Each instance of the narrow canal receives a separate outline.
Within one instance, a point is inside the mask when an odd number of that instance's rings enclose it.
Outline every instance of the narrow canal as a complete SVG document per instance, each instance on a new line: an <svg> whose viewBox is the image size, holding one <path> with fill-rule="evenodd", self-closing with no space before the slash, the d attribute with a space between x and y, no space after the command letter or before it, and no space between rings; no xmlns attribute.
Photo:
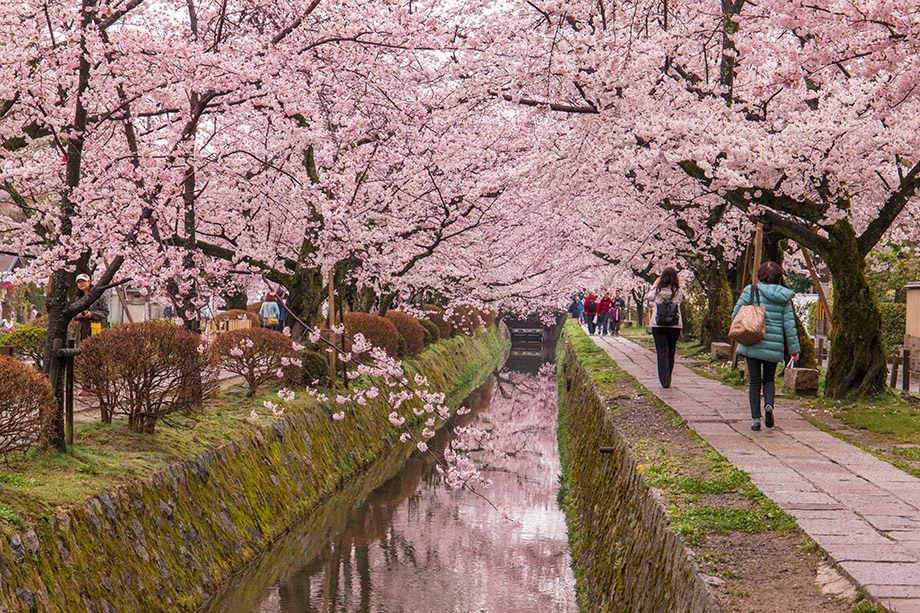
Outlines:
<svg viewBox="0 0 920 613"><path fill-rule="evenodd" d="M472 409L459 425L470 424L489 431L495 444L505 455L482 451L471 454L487 477L493 481L493 487L476 492L450 490L441 480L433 455L396 449L314 511L251 566L222 589L202 611L244 613L303 613L316 611L433 612L577 611L564 516L557 501L559 464L556 436L556 390L554 377L548 371L553 356L513 356L463 403ZM435 453L442 453L452 435L446 427L432 440Z"/></svg>

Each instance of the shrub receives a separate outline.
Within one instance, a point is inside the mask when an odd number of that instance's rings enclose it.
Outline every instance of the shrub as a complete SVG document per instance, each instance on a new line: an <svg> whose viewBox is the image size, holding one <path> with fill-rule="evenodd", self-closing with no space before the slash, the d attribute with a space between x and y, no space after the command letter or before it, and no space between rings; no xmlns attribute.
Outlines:
<svg viewBox="0 0 920 613"><path fill-rule="evenodd" d="M899 346L903 344L906 330L906 304L902 303L880 303L881 318L882 326L882 339L887 351L892 352Z"/></svg>
<svg viewBox="0 0 920 613"><path fill-rule="evenodd" d="M284 375L283 380L287 387L297 387L310 385L317 380L321 382L329 376L329 367L328 358L311 349L305 349L296 354L296 359L299 363L295 362L281 367Z"/></svg>
<svg viewBox="0 0 920 613"><path fill-rule="evenodd" d="M308 385L317 380L323 382L329 375L329 362L327 358L316 351L305 350L301 352L302 368L302 379L303 383Z"/></svg>
<svg viewBox="0 0 920 613"><path fill-rule="evenodd" d="M300 368L289 360L298 358L290 338L279 332L262 328L250 328L229 331L218 335L212 346L212 350L224 369L242 376L246 381L248 388L247 397L253 396L259 386L274 378L278 378L278 371L282 370L285 379L297 379L296 371Z"/></svg>
<svg viewBox="0 0 920 613"><path fill-rule="evenodd" d="M29 324L30 327L38 327L47 328L48 322L49 320L47 315L43 315L38 317Z"/></svg>
<svg viewBox="0 0 920 613"><path fill-rule="evenodd" d="M426 319L432 323L438 328L441 339L446 339L451 337L451 326L444 314L444 309L435 305L429 304L424 304L423 309L426 315Z"/></svg>
<svg viewBox="0 0 920 613"><path fill-rule="evenodd" d="M30 327L20 328L12 331L3 338L2 344L12 346L14 354L21 359L26 358L31 359L37 368L41 371L43 364L43 350L45 343L47 330L43 327L31 326Z"/></svg>
<svg viewBox="0 0 920 613"><path fill-rule="evenodd" d="M110 422L114 413L127 415L129 430L153 434L157 420L173 413L180 412L189 413L201 407L204 397L217 389L217 369L206 353L199 350L200 336L181 327L157 322L126 323L93 335L81 343L82 352L78 359L81 382L95 395L100 404L103 422Z"/></svg>
<svg viewBox="0 0 920 613"><path fill-rule="evenodd" d="M417 320L424 330L424 334L423 341L425 346L429 346L439 341L440 339L440 331L436 325L430 321L423 319Z"/></svg>
<svg viewBox="0 0 920 613"><path fill-rule="evenodd" d="M405 345L407 353L412 356L420 354L424 349L425 345L424 340L425 334L425 330L416 318L404 312L390 310L386 314L386 318L393 323L399 333L405 340Z"/></svg>
<svg viewBox="0 0 920 613"><path fill-rule="evenodd" d="M0 455L6 460L11 454L24 452L38 441L49 425L57 406L48 380L41 373L10 357L0 356Z"/></svg>
<svg viewBox="0 0 920 613"><path fill-rule="evenodd" d="M356 334L361 333L370 344L384 349L389 357L397 359L399 347L398 338L399 334L393 323L385 317L381 317L375 314L345 312L344 315L345 333L347 341L345 349L350 351L350 343Z"/></svg>
<svg viewBox="0 0 920 613"><path fill-rule="evenodd" d="M477 308L473 306L464 304L460 304L455 306L449 318L452 333L455 337L461 333L470 334L483 327L483 321Z"/></svg>
<svg viewBox="0 0 920 613"><path fill-rule="evenodd" d="M247 310L232 309L230 310L221 312L214 316L212 321L216 324L224 321L228 321L236 319L248 319L252 321L254 327L261 327L261 319L257 313L254 313Z"/></svg>

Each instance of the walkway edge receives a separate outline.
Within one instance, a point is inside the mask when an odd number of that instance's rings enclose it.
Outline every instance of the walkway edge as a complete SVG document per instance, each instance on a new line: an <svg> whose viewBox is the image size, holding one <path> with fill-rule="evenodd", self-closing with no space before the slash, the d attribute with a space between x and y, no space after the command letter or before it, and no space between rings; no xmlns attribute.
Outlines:
<svg viewBox="0 0 920 613"><path fill-rule="evenodd" d="M580 361L566 333L560 341L561 351L557 351L557 372L560 414L560 453L563 458L565 505L580 604L584 611L677 611L697 613L717 613L720 608L685 544L669 527L668 514L661 500L649 487L640 473L627 441L607 417L607 406L595 387L592 375ZM611 453L599 453L600 446L609 446Z"/></svg>

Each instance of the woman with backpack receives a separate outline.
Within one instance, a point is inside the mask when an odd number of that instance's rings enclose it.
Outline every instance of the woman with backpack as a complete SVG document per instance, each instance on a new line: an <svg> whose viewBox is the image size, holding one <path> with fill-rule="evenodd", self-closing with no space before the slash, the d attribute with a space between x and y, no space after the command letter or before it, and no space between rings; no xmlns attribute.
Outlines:
<svg viewBox="0 0 920 613"><path fill-rule="evenodd" d="M670 387L677 343L682 327L682 321L680 313L680 303L682 298L677 271L672 267L667 267L653 286L651 298L655 304L651 325L656 351L659 382L664 389Z"/></svg>
<svg viewBox="0 0 920 613"><path fill-rule="evenodd" d="M775 375L778 363L784 361L784 349L787 345L793 362L798 359L800 350L792 301L795 292L781 285L783 273L778 263L768 261L760 266L757 272L758 284L746 286L732 312L733 321L743 305L764 306L764 339L752 345L739 344L737 354L745 356L749 375L749 401L752 420L751 431L761 430L761 390L763 395L764 423L768 429L774 426Z"/></svg>
<svg viewBox="0 0 920 613"><path fill-rule="evenodd" d="M589 335L593 335L595 333L596 319L599 309L598 303L594 294L589 294L589 295L584 304L584 316L588 329Z"/></svg>

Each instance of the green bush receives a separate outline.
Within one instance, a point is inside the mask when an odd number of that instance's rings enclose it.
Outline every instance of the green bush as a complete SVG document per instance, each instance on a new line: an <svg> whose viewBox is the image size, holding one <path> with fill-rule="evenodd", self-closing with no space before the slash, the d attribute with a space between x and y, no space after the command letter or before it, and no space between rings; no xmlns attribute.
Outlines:
<svg viewBox="0 0 920 613"><path fill-rule="evenodd" d="M316 351L309 349L303 349L292 358L300 360L299 368L296 364L282 365L283 381L286 387L292 387L311 386L315 380L323 383L329 374L329 368L328 357L324 356Z"/></svg>
<svg viewBox="0 0 920 613"><path fill-rule="evenodd" d="M19 359L27 358L31 359L40 371L43 365L42 354L45 343L47 331L45 327L31 326L14 330L5 336L0 344L12 346L14 354Z"/></svg>
<svg viewBox="0 0 920 613"><path fill-rule="evenodd" d="M880 303L883 342L887 351L892 352L899 346L903 344L906 327L906 304L902 303Z"/></svg>
<svg viewBox="0 0 920 613"><path fill-rule="evenodd" d="M308 350L304 350L301 354L303 378L303 384L310 385L313 381L317 381L323 382L329 375L329 365L328 358L315 351Z"/></svg>
<svg viewBox="0 0 920 613"><path fill-rule="evenodd" d="M432 345L440 340L440 332L437 326L428 320L421 319L417 320L424 330L423 342L426 347Z"/></svg>

